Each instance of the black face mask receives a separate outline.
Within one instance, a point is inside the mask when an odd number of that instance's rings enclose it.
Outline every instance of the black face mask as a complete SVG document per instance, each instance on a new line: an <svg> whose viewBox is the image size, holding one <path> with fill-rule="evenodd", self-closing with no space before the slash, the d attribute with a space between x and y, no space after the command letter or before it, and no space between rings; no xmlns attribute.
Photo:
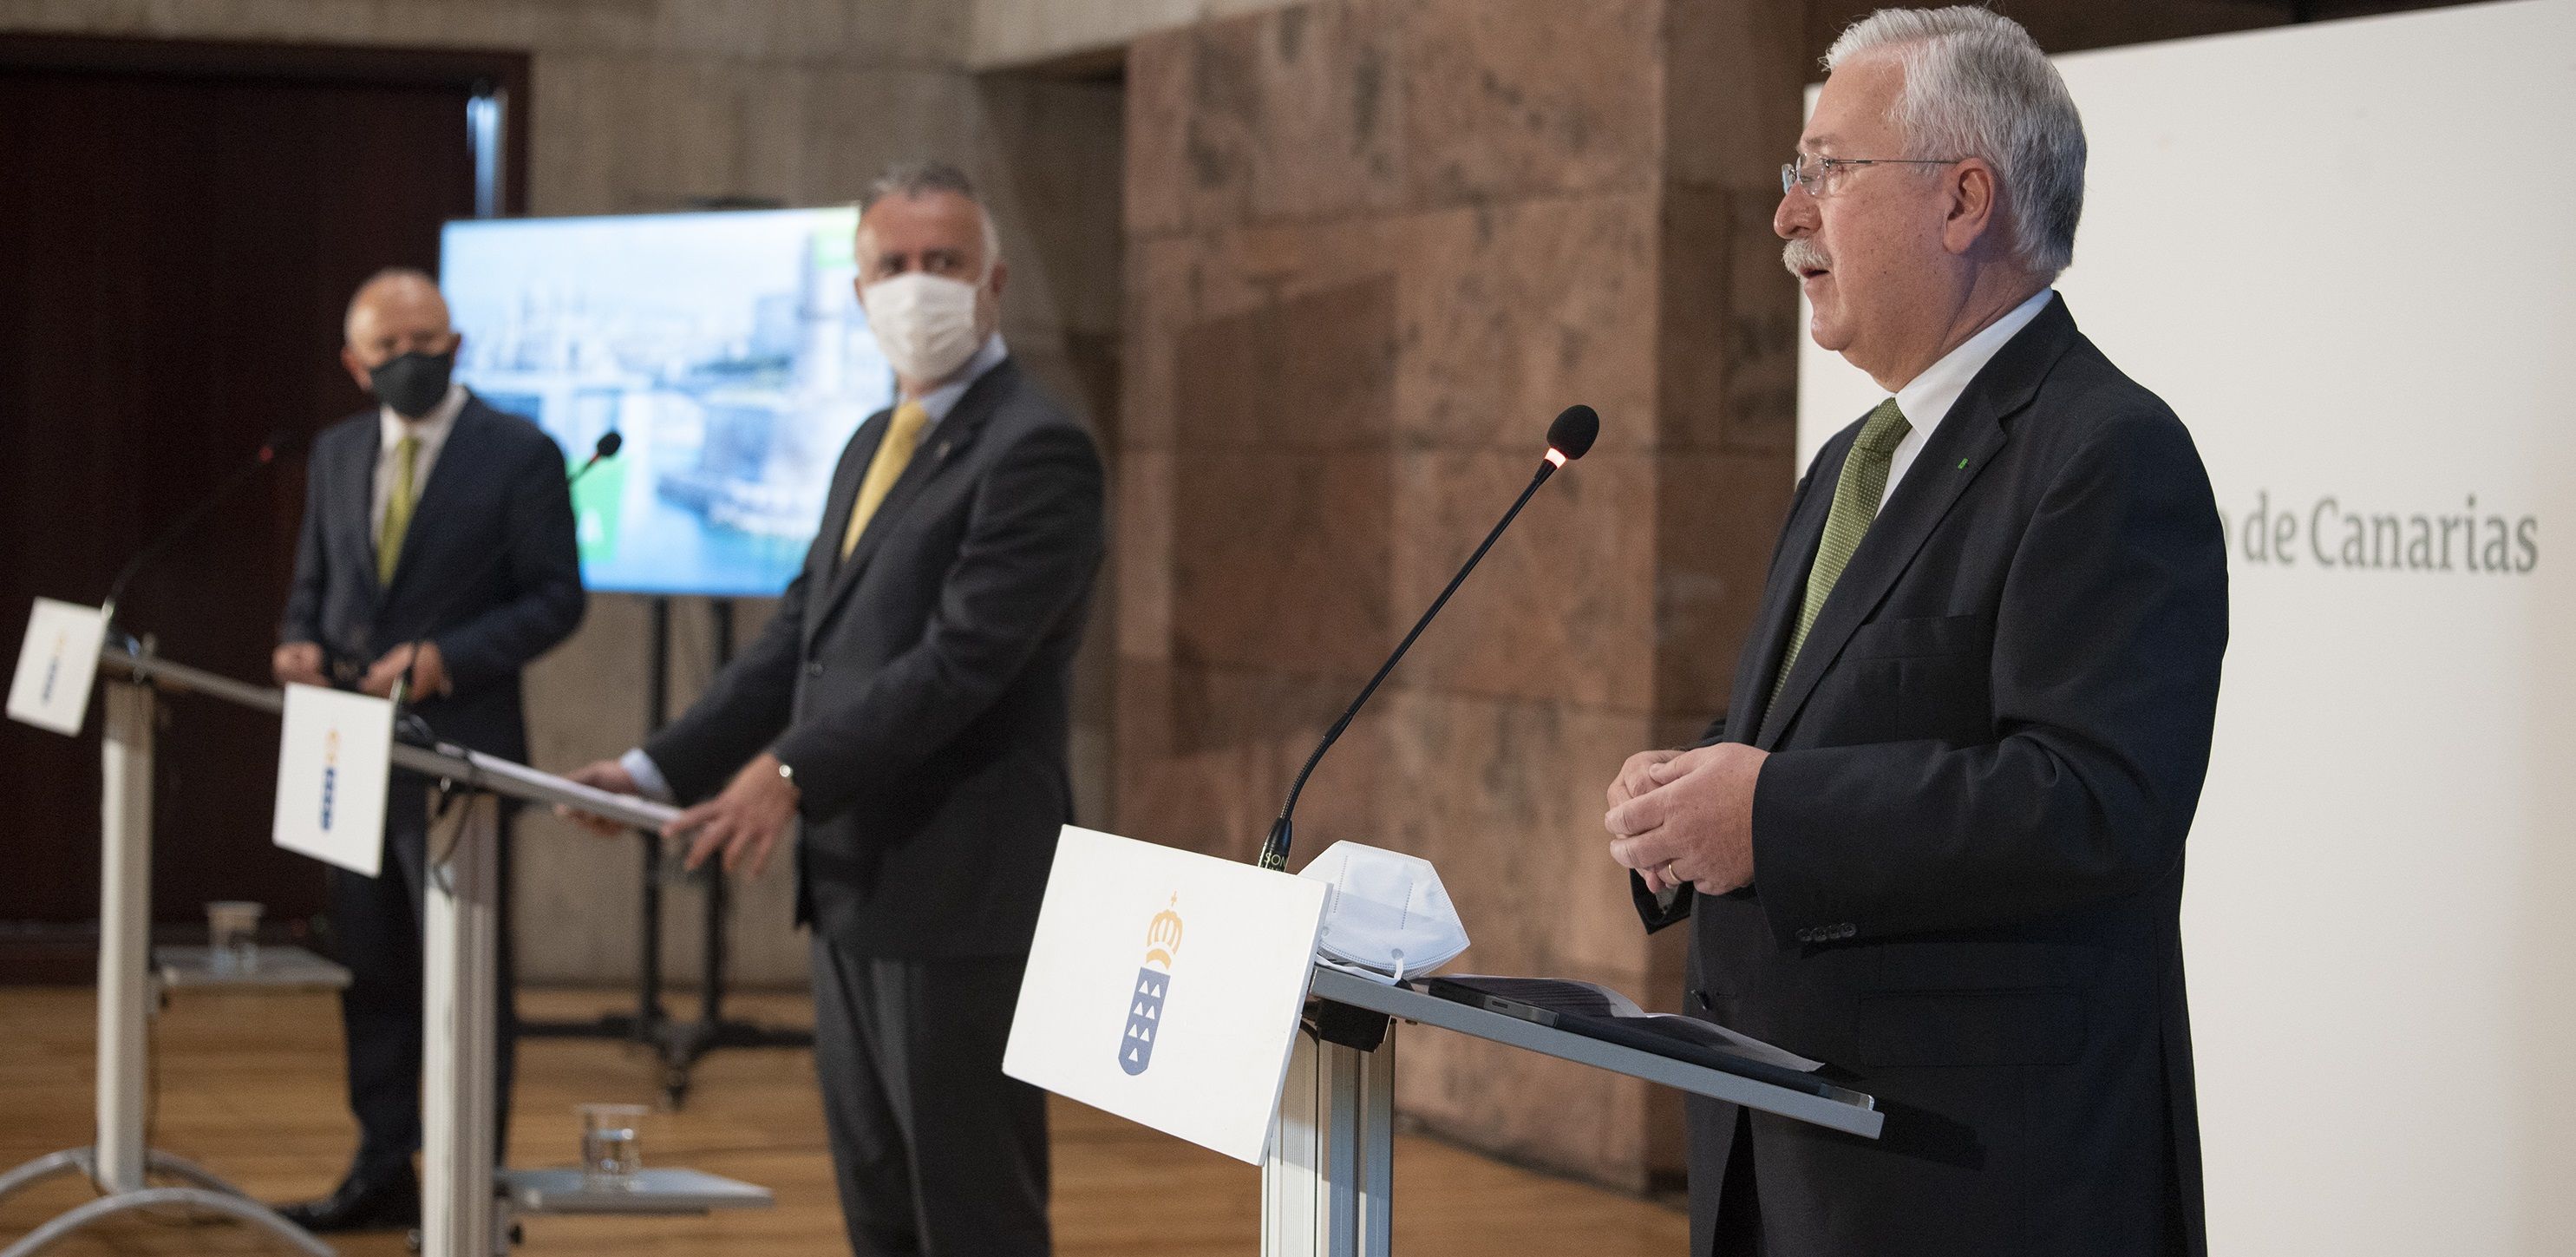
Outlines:
<svg viewBox="0 0 2576 1257"><path fill-rule="evenodd" d="M390 359L370 372L371 393L382 403L403 417L417 419L428 415L447 394L455 355L452 349L446 353L434 355L418 352L405 353Z"/></svg>

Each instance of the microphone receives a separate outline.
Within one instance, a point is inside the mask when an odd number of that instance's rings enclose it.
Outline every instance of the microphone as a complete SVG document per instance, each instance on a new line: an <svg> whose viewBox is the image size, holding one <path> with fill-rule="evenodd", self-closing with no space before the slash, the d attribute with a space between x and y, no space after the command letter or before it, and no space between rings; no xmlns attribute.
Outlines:
<svg viewBox="0 0 2576 1257"><path fill-rule="evenodd" d="M469 579L451 587L450 591L423 621L425 626L434 626L452 607L463 592L476 586L493 573L508 556L509 550L504 547L495 551ZM622 435L612 428L598 439L590 456L566 478L567 487L576 484L602 462L617 455L622 446ZM390 692L389 699L396 710L397 732L403 731L404 713L412 668L407 665ZM415 660L420 646L426 643L429 627L424 627L423 635L407 642Z"/></svg>
<svg viewBox="0 0 2576 1257"><path fill-rule="evenodd" d="M1578 404L1565 409L1552 421L1547 434L1548 447L1534 477L1352 702L1333 723L1294 779L1281 811L1261 849L1258 867L1283 872L1293 834L1292 813L1303 787L1319 761L1524 506L1557 469L1587 453L1599 435L1599 417L1591 406Z"/></svg>
<svg viewBox="0 0 2576 1257"><path fill-rule="evenodd" d="M132 581L181 537L190 532L212 509L282 455L291 454L301 441L297 434L281 428L268 434L253 454L203 498L132 557L114 578L100 607L103 627L113 632L117 604Z"/></svg>

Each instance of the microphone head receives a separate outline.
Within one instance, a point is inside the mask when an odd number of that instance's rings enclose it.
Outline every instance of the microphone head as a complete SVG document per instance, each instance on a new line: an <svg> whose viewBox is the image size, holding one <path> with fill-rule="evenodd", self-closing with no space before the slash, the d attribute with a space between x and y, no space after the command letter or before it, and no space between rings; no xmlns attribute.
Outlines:
<svg viewBox="0 0 2576 1257"><path fill-rule="evenodd" d="M1547 445L1569 461L1583 457L1597 440L1600 422L1596 411L1588 405L1576 404L1565 409L1552 422L1547 434Z"/></svg>
<svg viewBox="0 0 2576 1257"><path fill-rule="evenodd" d="M595 444L593 459L605 459L616 456L622 446L622 434L615 430L610 430L602 435Z"/></svg>

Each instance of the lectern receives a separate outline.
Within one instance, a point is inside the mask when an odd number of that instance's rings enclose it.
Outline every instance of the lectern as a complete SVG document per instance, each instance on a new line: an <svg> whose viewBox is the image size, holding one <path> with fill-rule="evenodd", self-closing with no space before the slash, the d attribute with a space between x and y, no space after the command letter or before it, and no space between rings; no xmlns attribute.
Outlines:
<svg viewBox="0 0 2576 1257"><path fill-rule="evenodd" d="M1068 826L1059 838L1003 1067L1011 1076L1263 1167L1262 1247L1265 1257L1374 1257L1390 1251L1396 1023L1407 1022L1469 1035L1870 1138L1879 1137L1883 1119L1869 1095L1822 1085L1806 1090L1561 1030L1313 963L1330 889L1320 881Z"/></svg>
<svg viewBox="0 0 2576 1257"><path fill-rule="evenodd" d="M424 916L422 1252L430 1257L488 1257L506 1249L510 1203L524 1211L668 1213L767 1205L766 1190L709 1175L653 1176L615 1197L580 1192L536 1170L525 1184L496 1169L493 1088L500 886L497 863L498 797L566 807L640 828L657 829L677 813L668 806L606 793L451 744L428 748L396 742L391 762L451 788L448 816L433 828L433 862ZM0 1194L54 1173L83 1169L104 1193L0 1250L0 1257L23 1257L102 1216L156 1205L193 1204L265 1228L315 1257L334 1250L197 1166L144 1147L145 1025L152 997L148 969L152 741L156 691L196 693L275 714L284 710L282 693L112 645L99 651L105 700L97 1144L51 1155L0 1177ZM188 1187L148 1187L147 1171L186 1179Z"/></svg>

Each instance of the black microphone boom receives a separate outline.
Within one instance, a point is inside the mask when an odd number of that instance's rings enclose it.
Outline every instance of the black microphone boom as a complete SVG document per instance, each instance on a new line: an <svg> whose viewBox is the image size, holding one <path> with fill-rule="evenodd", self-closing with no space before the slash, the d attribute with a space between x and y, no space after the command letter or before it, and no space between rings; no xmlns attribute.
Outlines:
<svg viewBox="0 0 2576 1257"><path fill-rule="evenodd" d="M1371 696L1538 489L1561 466L1586 454L1598 436L1599 419L1592 407L1579 404L1566 409L1549 425L1547 454L1530 482L1364 687L1333 724L1299 771L1261 850L1259 867L1284 872L1293 835L1292 814L1302 788L1319 762Z"/></svg>
<svg viewBox="0 0 2576 1257"><path fill-rule="evenodd" d="M117 603L133 580L180 538L190 532L214 507L283 454L290 454L299 442L295 434L285 430L271 431L249 460L240 465L214 489L133 556L114 578L101 605L103 626L113 631Z"/></svg>

